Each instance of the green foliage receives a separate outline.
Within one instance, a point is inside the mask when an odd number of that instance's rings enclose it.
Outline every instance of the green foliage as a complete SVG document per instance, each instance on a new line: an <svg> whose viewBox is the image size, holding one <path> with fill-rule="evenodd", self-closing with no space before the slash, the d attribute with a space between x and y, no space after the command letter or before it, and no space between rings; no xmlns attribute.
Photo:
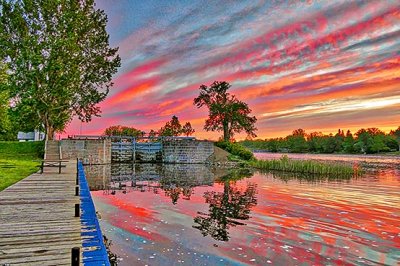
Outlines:
<svg viewBox="0 0 400 266"><path fill-rule="evenodd" d="M0 63L0 140L8 140L13 139L12 128L12 124L9 116L10 110L10 106L9 99L10 101L9 93L7 90L7 86L8 76L6 72L6 66L1 61Z"/></svg>
<svg viewBox="0 0 400 266"><path fill-rule="evenodd" d="M31 141L27 142L7 141L0 141L0 156L3 158L11 157L9 158L18 157L43 158L44 154L44 141Z"/></svg>
<svg viewBox="0 0 400 266"><path fill-rule="evenodd" d="M155 130L151 129L148 134L149 137L156 137L158 134Z"/></svg>
<svg viewBox="0 0 400 266"><path fill-rule="evenodd" d="M396 139L396 140L398 144L398 150L400 150L400 125L396 130L392 130L390 133L391 136L395 139Z"/></svg>
<svg viewBox="0 0 400 266"><path fill-rule="evenodd" d="M157 132L154 130L150 130L148 134L149 137L166 136L179 136L183 134L188 136L194 133L194 129L191 126L190 122L188 122L182 127L177 116L173 116L171 121L167 122L165 126L163 127ZM117 125L115 126L110 126L104 131L104 135L115 136L123 136L142 137L146 134L145 132L135 128L126 126Z"/></svg>
<svg viewBox="0 0 400 266"><path fill-rule="evenodd" d="M144 132L135 128L126 126L117 125L115 126L111 126L106 129L104 133L105 135L112 136L125 136L138 137L142 137L144 134Z"/></svg>
<svg viewBox="0 0 400 266"><path fill-rule="evenodd" d="M349 178L361 175L362 171L355 167L350 166L345 164L335 163L326 163L313 160L293 160L289 159L285 154L284 156L277 160L254 160L249 162L249 165L255 168L266 170L283 171L294 173L311 174L327 176L332 176L340 178Z"/></svg>
<svg viewBox="0 0 400 266"><path fill-rule="evenodd" d="M38 170L37 166L39 162L34 160L38 160L43 157L44 151L44 142L4 142L0 141L0 191L9 186L15 183Z"/></svg>
<svg viewBox="0 0 400 266"><path fill-rule="evenodd" d="M390 149L388 150L398 150L399 146L398 142L395 136L391 135L387 135L389 136L385 136L384 140L384 144Z"/></svg>
<svg viewBox="0 0 400 266"><path fill-rule="evenodd" d="M192 127L190 122L188 122L182 127L182 131L181 131L183 135L188 136L192 135L195 131Z"/></svg>
<svg viewBox="0 0 400 266"><path fill-rule="evenodd" d="M107 16L104 11L95 8L94 0L80 1L39 1L26 0L16 1L0 0L0 59L8 62L9 72L9 91L19 113L24 115L26 122L32 124L36 129L44 125L48 137L52 138L55 131L63 131L65 127L75 115L84 122L90 121L92 117L100 115L100 110L97 104L105 99L109 89L112 85L111 79L120 64L120 59L117 53L117 49L109 48L109 37L106 31Z"/></svg>
<svg viewBox="0 0 400 266"><path fill-rule="evenodd" d="M353 153L355 152L354 145L354 141L355 143L353 136L350 131L348 131L345 138L344 139L342 144L343 152L348 153Z"/></svg>
<svg viewBox="0 0 400 266"><path fill-rule="evenodd" d="M206 106L209 110L209 116L205 123L204 129L208 131L222 131L224 141L228 141L233 138L234 134L244 131L248 134L249 137L256 137L255 131L256 131L255 123L257 120L255 116L250 116L251 110L246 103L240 101L233 95L227 92L231 85L225 81L221 82L216 81L209 87L202 85L200 87L200 95L194 99L194 104L199 108Z"/></svg>
<svg viewBox="0 0 400 266"><path fill-rule="evenodd" d="M227 141L221 141L219 142L215 142L215 145L220 148L225 150L233 155L238 156L240 159L245 160L250 160L254 159L254 157L253 153L241 145L236 143L232 143Z"/></svg>
<svg viewBox="0 0 400 266"><path fill-rule="evenodd" d="M166 123L164 127L162 127L159 131L159 135L162 136L177 136L181 135L182 131L182 126L177 116L174 115L171 119L171 120Z"/></svg>
<svg viewBox="0 0 400 266"><path fill-rule="evenodd" d="M9 101L8 92L6 91L0 91L0 140L7 140L13 137L11 136L10 135L12 126L11 123L9 116Z"/></svg>
<svg viewBox="0 0 400 266"><path fill-rule="evenodd" d="M293 134L287 137L288 147L292 153L293 152L296 153L307 152L308 148L307 143L305 137L305 133L303 129L298 129L293 131Z"/></svg>
<svg viewBox="0 0 400 266"><path fill-rule="evenodd" d="M369 149L371 153L387 152L390 151L389 147L386 146L385 141L385 136L380 134L381 135L378 135L372 136L372 141L370 146Z"/></svg>
<svg viewBox="0 0 400 266"><path fill-rule="evenodd" d="M240 144L250 149L257 150L265 150L271 152L288 152L303 153L307 152L318 153L366 153L370 154L374 153L394 151L398 151L400 142L400 127L395 131L391 131L390 134L386 134L377 128L373 128L361 129L353 136L349 130L345 135L343 130L339 129L337 134L333 135L331 134L325 135L320 132L312 132L308 134L303 129L297 129L290 135L284 138L278 138L262 140L258 139L254 140L247 140L240 142Z"/></svg>

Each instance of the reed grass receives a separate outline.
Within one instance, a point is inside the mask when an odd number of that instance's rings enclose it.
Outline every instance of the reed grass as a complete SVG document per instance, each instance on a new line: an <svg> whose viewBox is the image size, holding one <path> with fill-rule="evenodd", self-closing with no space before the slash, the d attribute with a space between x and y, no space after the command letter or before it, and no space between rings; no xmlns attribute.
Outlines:
<svg viewBox="0 0 400 266"><path fill-rule="evenodd" d="M279 159L267 160L253 160L248 162L250 166L259 169L273 171L282 171L294 173L307 174L319 175L326 176L330 176L347 178L356 177L362 175L362 170L357 167L341 163L328 162L323 162L312 160L291 160L285 155Z"/></svg>

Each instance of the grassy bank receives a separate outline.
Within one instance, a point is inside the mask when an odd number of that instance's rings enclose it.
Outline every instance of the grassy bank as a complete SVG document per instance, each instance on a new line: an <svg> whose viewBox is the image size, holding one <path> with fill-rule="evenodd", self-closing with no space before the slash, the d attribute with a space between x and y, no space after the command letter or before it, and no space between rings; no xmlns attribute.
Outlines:
<svg viewBox="0 0 400 266"><path fill-rule="evenodd" d="M252 152L240 144L223 141L218 141L220 142L215 142L215 146L216 146L228 152L232 155L230 158L232 160L244 160L246 161L255 159L255 158Z"/></svg>
<svg viewBox="0 0 400 266"><path fill-rule="evenodd" d="M279 159L269 160L252 160L247 163L252 167L259 169L271 171L281 171L294 173L307 174L336 177L339 178L350 178L356 176L360 176L363 172L359 169L346 164L340 163L335 163L331 162L329 163L321 162L313 160L290 160L287 156L283 156Z"/></svg>
<svg viewBox="0 0 400 266"><path fill-rule="evenodd" d="M44 142L0 142L0 191L24 178L37 171L38 169L37 165L39 164L38 160L43 157L44 147Z"/></svg>
<svg viewBox="0 0 400 266"><path fill-rule="evenodd" d="M253 153L245 148L241 145L236 143L222 142L215 142L216 146L232 154L227 157L232 161L241 162L242 165L266 171L279 171L289 173L298 174L303 176L308 175L310 179L316 178L316 176L342 179L347 179L353 177L359 176L362 174L362 170L343 163L331 162L322 162L314 160L291 160L285 155L279 159L265 160L259 160L254 157Z"/></svg>

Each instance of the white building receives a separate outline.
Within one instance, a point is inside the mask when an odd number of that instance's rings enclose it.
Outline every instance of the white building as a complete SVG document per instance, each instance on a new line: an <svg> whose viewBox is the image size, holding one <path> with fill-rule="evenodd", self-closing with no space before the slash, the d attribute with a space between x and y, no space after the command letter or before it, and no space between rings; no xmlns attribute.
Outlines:
<svg viewBox="0 0 400 266"><path fill-rule="evenodd" d="M17 139L20 141L39 141L44 140L45 136L45 133L38 131L40 130L36 130L33 132L18 132Z"/></svg>

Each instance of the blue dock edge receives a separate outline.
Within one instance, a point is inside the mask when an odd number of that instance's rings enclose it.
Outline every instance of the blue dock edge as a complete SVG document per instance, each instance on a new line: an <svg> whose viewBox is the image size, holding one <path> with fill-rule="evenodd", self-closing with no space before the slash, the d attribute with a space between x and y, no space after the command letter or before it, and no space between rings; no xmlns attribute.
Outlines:
<svg viewBox="0 0 400 266"><path fill-rule="evenodd" d="M91 196L89 187L86 178L82 162L78 160L78 175L79 181L80 205L81 213L80 218L82 229L81 228L82 246L82 259L83 265L96 266L102 265L106 266L110 266L108 255L103 239L103 235L98 221L96 212L94 204Z"/></svg>

